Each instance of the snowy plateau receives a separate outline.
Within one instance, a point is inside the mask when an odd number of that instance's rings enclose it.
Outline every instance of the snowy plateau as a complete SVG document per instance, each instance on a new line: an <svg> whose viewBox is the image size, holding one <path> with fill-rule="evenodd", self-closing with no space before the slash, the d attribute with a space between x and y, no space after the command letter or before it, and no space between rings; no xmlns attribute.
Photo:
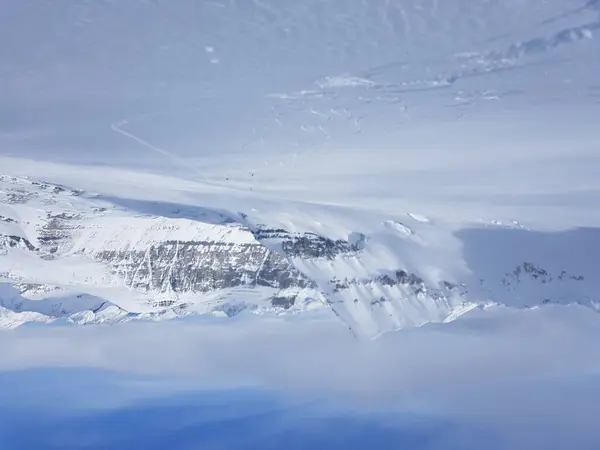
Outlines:
<svg viewBox="0 0 600 450"><path fill-rule="evenodd" d="M600 307L600 2L593 0L468 0L274 1L268 0L7 1L0 16L0 310L0 328L10 329L34 322L113 323L210 315L225 319L242 314L336 317L356 336L373 338L390 331L455 320L475 310L548 308L580 304L594 314Z"/></svg>

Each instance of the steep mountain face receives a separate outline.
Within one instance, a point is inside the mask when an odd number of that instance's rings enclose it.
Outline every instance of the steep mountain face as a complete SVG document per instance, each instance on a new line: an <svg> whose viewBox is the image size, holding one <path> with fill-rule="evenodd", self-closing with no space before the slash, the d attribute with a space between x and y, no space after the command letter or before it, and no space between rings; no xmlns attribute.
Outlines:
<svg viewBox="0 0 600 450"><path fill-rule="evenodd" d="M294 291L313 288L315 284L295 268L286 257L263 246L247 228L217 215L215 223L206 223L184 219L172 219L115 213L104 207L98 207L83 198L75 199L82 193L78 191L67 191L61 187L15 178L3 178L3 211L15 217L3 216L3 225L0 241L5 270L1 273L5 279L19 282L23 280L42 291L41 286L45 284L36 278L35 271L15 269L14 262L19 260L19 252L27 258L33 258L58 271L64 270L60 262L74 258L97 262L100 273L82 274L75 268L70 279L62 274L46 276L62 288L67 287L84 288L88 284L116 286L148 294L148 301L159 308L182 306L179 295L198 296L212 292L242 288L263 288L274 295L264 300L270 300L273 307L291 307L295 302ZM37 210L37 206L45 206L46 210Z"/></svg>
<svg viewBox="0 0 600 450"><path fill-rule="evenodd" d="M521 258L539 258L535 248L506 250L506 242L493 244L499 264L497 268L479 262L476 271L471 266L470 245L480 246L477 239L464 235L460 242L453 232L412 214L403 221L387 220L370 233L351 232L344 238L333 238L310 231L298 232L254 222L246 213L209 212L202 220L180 217L154 216L120 208L96 195L47 183L5 176L0 179L2 196L0 206L0 326L11 328L30 321L43 322L63 318L75 323L117 322L126 320L173 318L196 314L234 315L246 310L262 313L300 312L316 308L329 308L357 335L375 336L386 331L451 320L473 308L498 303L525 308L548 303L580 302L595 306L593 270L595 262L581 266L568 258L545 266ZM521 228L495 228L504 234L527 233ZM568 239L565 244L573 253L579 250ZM480 248L476 255L486 254L486 248Z"/></svg>
<svg viewBox="0 0 600 450"><path fill-rule="evenodd" d="M54 254L68 252L88 256L111 267L114 274L123 279L128 288L149 292L174 293L182 292L203 293L242 286L279 289L311 287L312 283L292 266L288 260L276 253L270 251L255 240L251 232L237 224L206 224L185 219L141 218L122 218L108 222L104 220L90 220L82 226L83 216L63 216L58 220L54 216L43 228L42 239L54 246L49 250ZM53 245L62 240L62 248ZM73 230L70 235L64 235L65 230Z"/></svg>

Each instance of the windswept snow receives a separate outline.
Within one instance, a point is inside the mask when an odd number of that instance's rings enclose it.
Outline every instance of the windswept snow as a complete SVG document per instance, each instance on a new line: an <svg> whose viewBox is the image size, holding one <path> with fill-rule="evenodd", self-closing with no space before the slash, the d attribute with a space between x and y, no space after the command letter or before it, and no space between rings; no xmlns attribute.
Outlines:
<svg viewBox="0 0 600 450"><path fill-rule="evenodd" d="M600 0L5 0L0 11L0 389L0 441L3 449L75 445L178 448L191 444L275 448L299 432L298 446L390 447L531 449L600 448L597 429L600 309ZM228 397L219 392L205 406L190 390L266 386L271 394L311 404L286 420L285 410L262 402L258 412L237 389ZM97 409L184 391L185 402L168 397L169 408L134 408L113 413ZM353 409L352 421L325 420L332 406ZM128 375L115 390L106 388L107 375L101 369ZM355 410L384 425L370 435ZM85 372L21 371L55 367L92 369ZM327 403L326 413L313 409L313 399ZM319 434L315 440L306 432L314 422ZM253 414L240 422L232 419L252 409Z"/></svg>
<svg viewBox="0 0 600 450"><path fill-rule="evenodd" d="M494 2L417 0L352 2L328 1L157 1L99 2L58 0L51 2L10 2L4 9L0 25L0 73L0 260L2 284L57 286L64 311L51 298L21 299L30 290L0 297L9 324L69 317L78 323L137 317L150 318L243 310L278 312L296 298L292 312L324 305L358 333L374 336L390 330L454 319L470 309L499 303L523 309L551 303L597 305L600 238L599 130L600 11L597 2L503 0ZM97 304L71 301L79 295L114 306L114 312L98 318ZM205 273L230 283L218 293L208 291ZM211 260L223 247L249 260ZM285 279L260 277L276 270L285 272ZM199 277L192 282L179 276L187 271ZM181 292L181 282L195 288Z"/></svg>

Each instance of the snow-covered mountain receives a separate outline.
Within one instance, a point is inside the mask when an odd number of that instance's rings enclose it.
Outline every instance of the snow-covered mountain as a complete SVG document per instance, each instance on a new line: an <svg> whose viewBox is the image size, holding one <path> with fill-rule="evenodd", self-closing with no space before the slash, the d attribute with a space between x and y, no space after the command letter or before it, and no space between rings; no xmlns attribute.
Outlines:
<svg viewBox="0 0 600 450"><path fill-rule="evenodd" d="M148 214L121 207L97 194L27 178L2 176L0 273L2 277L2 327L14 327L30 321L50 321L61 317L75 323L113 323L130 320L171 318L197 314L235 315L246 310L262 313L299 312L326 307L346 322L354 333L373 336L386 331L451 320L475 307L498 303L521 307L580 302L595 308L600 306L595 269L599 266L596 254L585 258L586 246L599 236L582 230L562 237L549 235L540 237L516 224L493 224L456 232L447 224L430 223L430 219L413 214L383 220L371 229L333 236L257 222L251 213L199 209L193 213L180 207ZM558 261L544 257L551 247L553 252ZM478 260L487 257L494 263Z"/></svg>
<svg viewBox="0 0 600 450"><path fill-rule="evenodd" d="M598 309L600 254L599 116L600 14L598 1L497 1L375 0L367 2L321 1L105 1L9 2L0 20L0 53L11 56L0 61L0 327L11 328L26 323L65 319L77 323L104 323L205 314L231 316L247 310L265 314L300 313L315 310L340 317L356 335L375 336L387 331L452 320L474 308L494 304L523 308L576 302Z"/></svg>

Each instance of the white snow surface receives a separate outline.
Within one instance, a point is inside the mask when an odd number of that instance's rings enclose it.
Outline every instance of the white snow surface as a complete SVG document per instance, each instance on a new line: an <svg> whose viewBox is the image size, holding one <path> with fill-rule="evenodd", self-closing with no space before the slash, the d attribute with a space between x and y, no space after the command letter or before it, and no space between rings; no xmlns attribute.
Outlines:
<svg viewBox="0 0 600 450"><path fill-rule="evenodd" d="M500 1L375 0L367 2L319 1L110 1L58 0L50 2L11 2L3 8L0 33L0 73L0 196L0 235L23 238L37 246L40 222L48 212L80 215L74 239L60 244L59 257L43 259L21 246L0 246L0 327L11 328L30 321L51 321L61 317L79 323L179 317L172 311L154 305L168 294L137 291L92 257L99 250L144 249L159 241L212 240L240 245L257 242L245 227L254 224L356 242L358 235L367 237L358 256L339 256L331 260L292 260L293 265L318 285L302 297L327 306L356 333L373 337L390 330L452 320L473 308L499 303L518 308L541 306L546 303L599 305L600 233L600 132L596 123L600 113L600 3L592 0ZM451 293L440 299L369 280L400 270L418 275L429 287L443 289L445 282L469 288L466 296ZM188 298L191 313L217 313L225 301L256 303L265 312L264 292L243 290ZM342 294L326 291L332 278L360 281ZM42 286L45 293L19 292L23 284ZM27 199L11 202L7 192L18 189ZM37 181L52 185L40 196ZM58 184L65 192L50 191Z"/></svg>

